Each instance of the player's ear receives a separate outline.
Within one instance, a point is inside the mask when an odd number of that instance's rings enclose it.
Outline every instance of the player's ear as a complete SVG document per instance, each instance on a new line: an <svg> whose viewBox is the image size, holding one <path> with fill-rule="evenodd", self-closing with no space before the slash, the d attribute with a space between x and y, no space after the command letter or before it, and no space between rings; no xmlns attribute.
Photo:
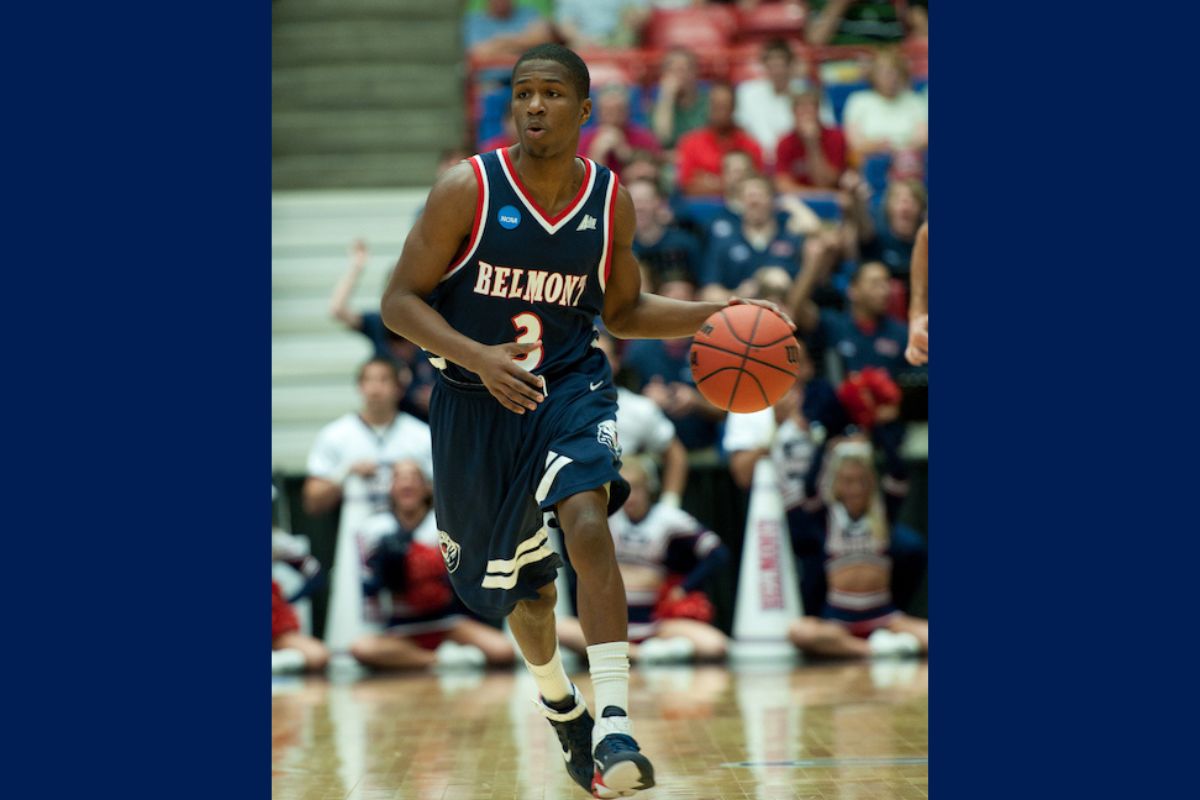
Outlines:
<svg viewBox="0 0 1200 800"><path fill-rule="evenodd" d="M584 99L581 105L580 124L583 125L590 119L592 108L592 102L589 96L589 98Z"/></svg>

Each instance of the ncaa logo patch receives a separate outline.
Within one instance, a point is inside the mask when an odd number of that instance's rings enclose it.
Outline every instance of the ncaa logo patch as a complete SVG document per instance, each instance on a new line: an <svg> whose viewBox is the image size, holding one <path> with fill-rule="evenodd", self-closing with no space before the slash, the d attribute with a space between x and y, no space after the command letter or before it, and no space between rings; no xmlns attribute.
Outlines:
<svg viewBox="0 0 1200 800"><path fill-rule="evenodd" d="M454 542L446 532L442 531L438 531L440 549L447 568L448 572L454 573L458 567L460 562L461 547L458 543Z"/></svg>
<svg viewBox="0 0 1200 800"><path fill-rule="evenodd" d="M521 215L518 209L511 205L507 205L499 210L497 217L499 224L504 228L508 230L514 230L520 223L521 219Z"/></svg>
<svg viewBox="0 0 1200 800"><path fill-rule="evenodd" d="M607 420L598 424L598 429L597 438L599 442L609 448L615 458L620 458L622 451L618 438L615 420Z"/></svg>

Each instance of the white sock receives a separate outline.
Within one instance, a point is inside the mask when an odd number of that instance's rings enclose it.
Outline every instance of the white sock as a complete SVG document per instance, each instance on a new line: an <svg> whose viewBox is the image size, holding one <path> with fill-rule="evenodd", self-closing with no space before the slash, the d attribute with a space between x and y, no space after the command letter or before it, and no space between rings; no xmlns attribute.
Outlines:
<svg viewBox="0 0 1200 800"><path fill-rule="evenodd" d="M549 702L559 702L571 696L572 692L571 684L562 665L559 648L556 644L553 656L545 665L535 665L525 659L526 665L533 676L543 699Z"/></svg>
<svg viewBox="0 0 1200 800"><path fill-rule="evenodd" d="M628 712L629 648L628 642L612 642L587 647L587 652L595 699L596 724L593 730L593 745L597 744L606 734L613 732L629 733L628 716L604 718L604 711L610 706L616 706L624 712Z"/></svg>
<svg viewBox="0 0 1200 800"><path fill-rule="evenodd" d="M272 674L278 673L299 672L304 670L306 666L306 660L302 651L295 649L286 648L272 651Z"/></svg>

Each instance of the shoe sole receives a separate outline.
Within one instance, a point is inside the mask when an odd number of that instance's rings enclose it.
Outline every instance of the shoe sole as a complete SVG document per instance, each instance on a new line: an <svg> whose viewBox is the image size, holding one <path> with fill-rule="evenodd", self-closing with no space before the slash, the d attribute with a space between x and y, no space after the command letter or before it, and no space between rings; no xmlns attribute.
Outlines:
<svg viewBox="0 0 1200 800"><path fill-rule="evenodd" d="M593 785L593 796L602 800L612 800L616 798L633 796L639 791L651 788L655 785L653 768L648 759L639 753L633 753L627 758L613 765L602 775L597 772Z"/></svg>

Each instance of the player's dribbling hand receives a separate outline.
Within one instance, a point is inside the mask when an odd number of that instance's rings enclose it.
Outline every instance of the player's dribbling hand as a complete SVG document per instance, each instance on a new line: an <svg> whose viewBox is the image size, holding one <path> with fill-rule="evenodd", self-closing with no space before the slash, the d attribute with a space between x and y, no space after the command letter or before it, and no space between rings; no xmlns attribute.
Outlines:
<svg viewBox="0 0 1200 800"><path fill-rule="evenodd" d="M913 319L909 331L908 345L905 352L905 356L909 363L918 366L928 363L928 315L922 315Z"/></svg>
<svg viewBox="0 0 1200 800"><path fill-rule="evenodd" d="M528 410L535 410L544 397L541 378L522 368L513 359L530 353L542 346L541 341L526 343L510 343L484 347L475 363L467 367L477 373L487 389L505 408L518 414L523 414Z"/></svg>
<svg viewBox="0 0 1200 800"><path fill-rule="evenodd" d="M736 297L733 297L728 300L728 305L737 305L741 304L754 305L769 309L778 315L790 326L793 331L796 330L796 325L787 313L786 313L774 303L766 300Z"/></svg>

